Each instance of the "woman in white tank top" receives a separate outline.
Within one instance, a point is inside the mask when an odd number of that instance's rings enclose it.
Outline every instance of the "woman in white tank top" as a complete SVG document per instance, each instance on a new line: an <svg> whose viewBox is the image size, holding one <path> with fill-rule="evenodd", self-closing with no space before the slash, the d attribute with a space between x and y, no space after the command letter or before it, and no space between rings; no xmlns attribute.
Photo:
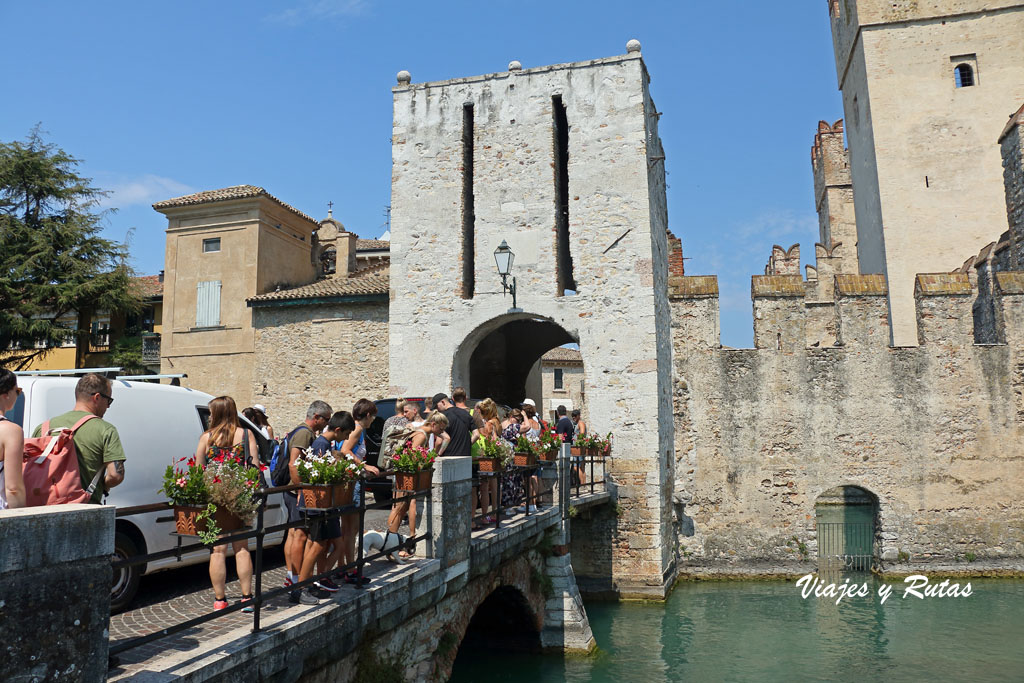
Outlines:
<svg viewBox="0 0 1024 683"><path fill-rule="evenodd" d="M15 405L21 392L15 375L7 369L0 369L0 509L22 507L26 504L25 489L22 474L22 462L24 435L22 428L4 417Z"/></svg>

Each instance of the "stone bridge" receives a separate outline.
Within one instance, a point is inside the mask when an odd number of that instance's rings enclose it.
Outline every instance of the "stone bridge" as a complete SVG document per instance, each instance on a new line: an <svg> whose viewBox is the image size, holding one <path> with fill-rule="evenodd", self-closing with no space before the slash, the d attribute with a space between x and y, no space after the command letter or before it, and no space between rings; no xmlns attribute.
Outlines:
<svg viewBox="0 0 1024 683"><path fill-rule="evenodd" d="M590 651L595 645L571 565L570 519L610 505L611 494L603 491L573 497L564 455L556 468L545 470L554 503L531 515L520 514L494 528L471 532L471 463L469 458L439 459L425 517L429 539L420 545L421 559L402 566L376 560L367 567L373 582L364 589L346 588L315 607L291 605L282 597L263 605L260 632L252 632L252 616L235 613L142 648L142 657L124 657L130 663L109 671L109 680L158 681L347 681L356 679L361 668L386 669L393 680L445 680L465 636L500 629L503 636L525 647L557 652ZM25 680L83 680L100 680L106 672L108 639L107 594L100 590L72 602L20 590L40 571L64 577L57 584L108 586L114 522L113 508L82 505L20 511L4 520L3 547L31 548L28 538L59 535L64 562L44 554L16 563L5 562L0 578L0 594L6 601L0 634L5 642L18 644L5 658ZM45 619L28 620L35 625L27 630L19 615L39 614L39 605L48 605ZM263 586L278 586L266 572ZM56 638L66 641L68 647L55 647ZM181 613L171 600L169 613ZM76 528L92 530L80 535Z"/></svg>

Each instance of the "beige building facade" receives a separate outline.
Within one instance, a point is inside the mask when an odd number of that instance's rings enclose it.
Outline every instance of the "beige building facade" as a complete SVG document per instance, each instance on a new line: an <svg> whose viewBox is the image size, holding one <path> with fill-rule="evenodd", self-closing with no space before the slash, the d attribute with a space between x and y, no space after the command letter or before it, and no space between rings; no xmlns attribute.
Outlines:
<svg viewBox="0 0 1024 683"><path fill-rule="evenodd" d="M559 347L546 352L540 359L541 389L543 405L540 412L547 420L556 420L556 410L559 405L564 405L569 413L579 409L584 422L590 422L585 405L586 387L584 379L583 357L578 349Z"/></svg>
<svg viewBox="0 0 1024 683"><path fill-rule="evenodd" d="M839 86L842 91L857 225L857 255L860 273L881 273L887 275L894 344L916 345L914 293L914 273L950 270L1006 229L999 151L995 136L1024 97L1024 3L1007 0L947 0L925 3L909 0L832 0L829 4Z"/></svg>
<svg viewBox="0 0 1024 683"><path fill-rule="evenodd" d="M182 384L213 393L233 396L240 408L254 403L252 372L256 339L251 312L244 303L252 296L315 281L318 270L310 248L319 223L256 186L238 186L161 201L153 207L168 218L164 283L164 315L161 345L161 372L188 374Z"/></svg>

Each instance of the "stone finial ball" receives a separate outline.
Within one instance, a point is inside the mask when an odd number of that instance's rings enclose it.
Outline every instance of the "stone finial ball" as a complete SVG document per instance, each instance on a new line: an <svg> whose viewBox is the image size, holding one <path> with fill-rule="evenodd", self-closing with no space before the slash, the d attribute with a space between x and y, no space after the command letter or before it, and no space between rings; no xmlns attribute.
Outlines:
<svg viewBox="0 0 1024 683"><path fill-rule="evenodd" d="M508 68L509 71L522 71L522 66L518 60L514 60L509 63Z"/></svg>
<svg viewBox="0 0 1024 683"><path fill-rule="evenodd" d="M406 70L402 70L397 73L397 80L398 84L403 85L408 85L411 81L411 76L410 72Z"/></svg>
<svg viewBox="0 0 1024 683"><path fill-rule="evenodd" d="M637 39L632 39L627 42L626 47L628 53L639 52L641 51L641 44Z"/></svg>

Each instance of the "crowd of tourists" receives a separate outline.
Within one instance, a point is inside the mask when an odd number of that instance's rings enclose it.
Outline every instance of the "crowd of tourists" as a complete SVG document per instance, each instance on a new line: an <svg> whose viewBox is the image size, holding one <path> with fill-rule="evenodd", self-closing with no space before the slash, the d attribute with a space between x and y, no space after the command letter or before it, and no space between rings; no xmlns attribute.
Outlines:
<svg viewBox="0 0 1024 683"><path fill-rule="evenodd" d="M440 457L473 455L474 444L483 439L502 439L513 447L521 437L534 443L549 426L538 414L533 400L527 399L501 419L497 404L488 398L469 408L465 389L458 387L449 394L439 392L423 403L398 399L395 415L384 422L383 436L400 431L408 446L430 450ZM314 604L340 588L338 583L365 584L369 578L339 568L355 564L358 516L350 513L339 518L305 509L297 491L283 492L290 527L285 541L286 587L308 581L315 574L328 576L289 594L293 603ZM125 456L116 427L102 419L113 402L111 380L101 375L88 372L77 381L73 410L49 419L47 430L68 429L78 461L74 487L81 502L101 503L107 492L125 479ZM378 453L368 453L367 432L377 415L377 405L366 398L357 400L350 411L334 411L328 403L318 399L309 406L304 420L279 441L287 451L288 482L299 485L298 461L306 452L359 463L367 477L379 477ZM21 464L34 440L41 441L42 424L27 442L21 427L5 418L22 394L15 374L0 367L0 509L29 505ZM260 467L256 437L242 426L234 399L223 395L209 402L210 419L196 446L194 462L200 466L229 457L247 465ZM535 511L541 484L534 476L530 483L531 500L524 499L525 478L514 472L501 473L500 500L498 477L481 479L475 524L493 523L500 508L510 515L521 502L521 511ZM412 493L397 492L387 523L387 533L395 534L407 519L411 538L416 535L417 507ZM226 542L212 545L209 569L216 610L226 608ZM232 542L243 603L252 600L252 564L246 540ZM558 406L555 431L565 443L587 433L578 411L569 416L564 406ZM269 440L275 439L264 406L254 404L242 413ZM362 480L356 484L354 503L359 504L363 492ZM409 557L415 548L402 548L399 556Z"/></svg>

